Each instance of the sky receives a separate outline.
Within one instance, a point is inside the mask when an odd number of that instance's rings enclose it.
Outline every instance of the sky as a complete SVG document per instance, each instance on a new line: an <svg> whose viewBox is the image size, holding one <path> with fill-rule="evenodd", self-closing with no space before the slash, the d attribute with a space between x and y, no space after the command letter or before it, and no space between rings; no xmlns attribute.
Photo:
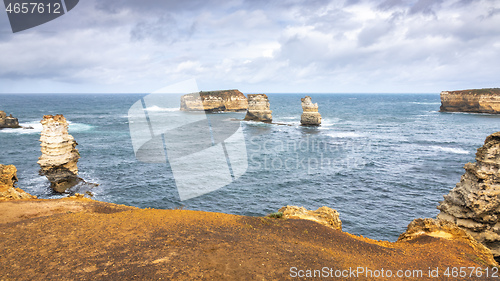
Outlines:
<svg viewBox="0 0 500 281"><path fill-rule="evenodd" d="M500 87L500 0L354 0L334 1L312 0L228 0L161 1L157 0L80 0L79 4L67 14L48 23L17 33L12 33L6 11L0 11L0 93L148 93L177 82L195 78L200 90L238 89L244 93L438 93L443 90Z"/></svg>

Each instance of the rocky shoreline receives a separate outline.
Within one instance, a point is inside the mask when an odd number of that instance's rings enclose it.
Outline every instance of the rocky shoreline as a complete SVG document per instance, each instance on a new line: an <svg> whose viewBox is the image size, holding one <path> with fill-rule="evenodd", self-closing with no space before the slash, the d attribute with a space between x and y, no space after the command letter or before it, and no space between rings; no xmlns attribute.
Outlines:
<svg viewBox="0 0 500 281"><path fill-rule="evenodd" d="M419 278L438 280L449 280L443 270L461 267L479 268L481 272L498 265L490 251L454 223L438 219L417 219L410 223L406 232L401 234L397 242L378 241L343 232L339 213L335 210L324 206L315 211L289 205L266 217L252 217L199 211L143 209L97 201L78 195L61 199L35 199L18 188L17 192L25 195L21 198L0 196L0 247L3 251L0 268L5 279L86 279L105 280L118 279L233 280L269 279L274 280L293 280L301 269L304 275L328 267L332 278L346 270L354 272L352 278L358 280L373 280L373 271L380 276L382 269L395 275L399 270L417 272ZM0 166L0 183L15 189L16 174L14 166ZM442 271L436 275L436 268Z"/></svg>

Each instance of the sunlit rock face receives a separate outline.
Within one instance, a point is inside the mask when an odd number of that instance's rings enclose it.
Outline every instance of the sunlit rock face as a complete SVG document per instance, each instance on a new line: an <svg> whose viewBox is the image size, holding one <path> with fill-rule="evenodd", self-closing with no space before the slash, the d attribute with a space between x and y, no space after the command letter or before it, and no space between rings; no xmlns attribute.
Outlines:
<svg viewBox="0 0 500 281"><path fill-rule="evenodd" d="M45 115L41 123L43 127L40 138L42 155L37 162L41 166L40 174L46 176L51 183L51 188L55 191L61 193L83 181L78 175L78 170L77 163L80 155L76 147L77 143L72 136L68 134L68 124L63 115Z"/></svg>
<svg viewBox="0 0 500 281"><path fill-rule="evenodd" d="M180 110L184 111L188 111L227 112L234 112L248 110L248 102L246 96L238 90L222 90L220 91L210 91L206 92L204 91L197 93L185 95L181 97L181 103Z"/></svg>
<svg viewBox="0 0 500 281"><path fill-rule="evenodd" d="M491 89L478 89L474 90L452 91L445 91L441 92L441 104L440 111L445 112L459 112L482 113L500 114L500 88L493 88Z"/></svg>
<svg viewBox="0 0 500 281"><path fill-rule="evenodd" d="M270 109L270 104L267 95L263 94L248 94L248 110L244 120L258 121L265 122L272 122L272 112Z"/></svg>
<svg viewBox="0 0 500 281"><path fill-rule="evenodd" d="M307 97L301 99L302 103L303 113L301 116L301 125L310 126L319 126L321 123L321 116L318 112L318 104L316 103L312 103L311 97L309 96L305 96Z"/></svg>

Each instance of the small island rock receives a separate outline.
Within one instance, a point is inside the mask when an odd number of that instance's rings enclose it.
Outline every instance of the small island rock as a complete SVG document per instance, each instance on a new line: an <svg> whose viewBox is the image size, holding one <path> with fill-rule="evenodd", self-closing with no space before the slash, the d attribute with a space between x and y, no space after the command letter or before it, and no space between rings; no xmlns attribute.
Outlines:
<svg viewBox="0 0 500 281"><path fill-rule="evenodd" d="M21 127L17 118L15 118L11 115L7 116L7 115L4 111L0 111L0 129L5 128L21 128Z"/></svg>
<svg viewBox="0 0 500 281"><path fill-rule="evenodd" d="M313 104L310 96L306 96L306 97L301 99L302 103L303 113L301 116L301 125L310 126L319 126L321 123L321 116L318 112L318 105L317 103Z"/></svg>
<svg viewBox="0 0 500 281"><path fill-rule="evenodd" d="M272 112L270 109L270 105L269 100L266 94L248 94L248 110L244 120L267 122L268 123L272 122Z"/></svg>
<svg viewBox="0 0 500 281"><path fill-rule="evenodd" d="M248 106L247 98L238 90L222 90L220 91L203 91L198 93L183 95L181 98L181 102L180 111L196 111L219 112L234 112L247 110Z"/></svg>
<svg viewBox="0 0 500 281"><path fill-rule="evenodd" d="M39 159L38 163L41 167L40 171L40 175L45 175L51 183L51 187L55 192L63 193L70 188L83 181L78 175L77 163L80 155L76 147L77 143L72 136L68 134L68 124L63 115L45 115L41 123L43 127L40 138L42 155Z"/></svg>

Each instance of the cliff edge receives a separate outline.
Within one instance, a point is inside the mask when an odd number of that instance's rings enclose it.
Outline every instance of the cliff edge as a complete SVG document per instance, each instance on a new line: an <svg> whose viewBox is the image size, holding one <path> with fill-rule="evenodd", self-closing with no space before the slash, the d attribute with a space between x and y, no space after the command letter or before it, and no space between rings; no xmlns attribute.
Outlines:
<svg viewBox="0 0 500 281"><path fill-rule="evenodd" d="M490 249L495 257L500 257L500 186L500 131L487 137L483 146L477 150L475 163L468 163L464 166L465 172L462 176L460 182L444 198L437 208L441 211L436 218L449 221L455 223L478 241Z"/></svg>
<svg viewBox="0 0 500 281"><path fill-rule="evenodd" d="M201 111L214 112L223 111L234 112L248 110L248 105L247 98L238 90L234 89L234 90L206 91L202 91L198 93L183 95L181 98L181 102L180 111Z"/></svg>
<svg viewBox="0 0 500 281"><path fill-rule="evenodd" d="M441 92L441 103L440 112L460 112L481 113L500 114L500 88L491 88L487 89L479 89L456 91L445 91Z"/></svg>

